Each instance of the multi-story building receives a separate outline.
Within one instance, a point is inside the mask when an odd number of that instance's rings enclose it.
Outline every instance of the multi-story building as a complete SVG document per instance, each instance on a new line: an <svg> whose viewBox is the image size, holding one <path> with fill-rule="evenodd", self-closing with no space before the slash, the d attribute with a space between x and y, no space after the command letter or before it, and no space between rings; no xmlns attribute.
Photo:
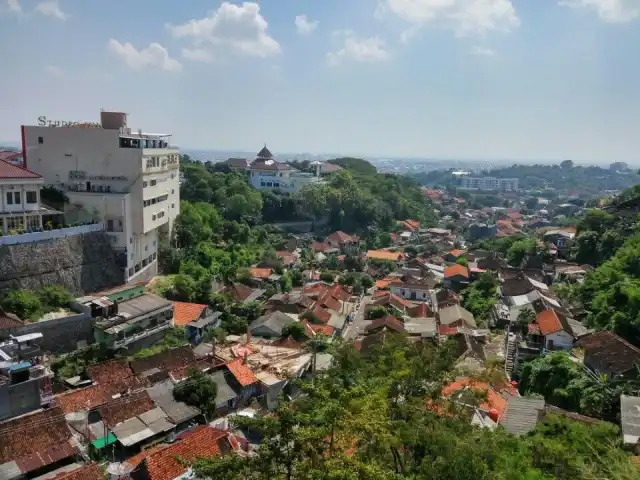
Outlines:
<svg viewBox="0 0 640 480"><path fill-rule="evenodd" d="M516 178L479 177L461 176L460 181L461 187L464 188L491 191L518 191L518 179Z"/></svg>
<svg viewBox="0 0 640 480"><path fill-rule="evenodd" d="M294 193L298 191L306 185L321 182L320 172L321 162L312 162L315 169L315 173L301 172L287 164L275 161L272 154L266 146L258 153L257 158L248 166L250 184L257 189L280 190L284 192Z"/></svg>
<svg viewBox="0 0 640 480"><path fill-rule="evenodd" d="M43 183L42 177L34 172L5 160L0 159L0 234L5 235L11 232L34 231L43 228L43 217L50 218L61 213L40 204L40 189Z"/></svg>
<svg viewBox="0 0 640 480"><path fill-rule="evenodd" d="M38 126L22 126L23 157L24 165L42 176L45 185L50 185L64 192L70 201L65 206L65 217L68 223L96 220L102 222L111 238L113 248L120 253L119 264L124 269L126 281L136 280L144 275L157 273L158 235L169 232L179 211L179 149L169 144L170 134L135 132L128 127L126 113L101 111L99 124L68 122L50 122L41 116Z"/></svg>

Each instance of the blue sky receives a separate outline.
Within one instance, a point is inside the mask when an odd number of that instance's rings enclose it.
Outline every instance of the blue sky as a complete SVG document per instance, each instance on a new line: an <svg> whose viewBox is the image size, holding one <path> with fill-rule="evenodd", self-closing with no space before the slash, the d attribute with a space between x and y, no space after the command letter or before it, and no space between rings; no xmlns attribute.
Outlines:
<svg viewBox="0 0 640 480"><path fill-rule="evenodd" d="M274 152L307 152L479 159L607 161L638 161L640 147L640 0L263 0L257 3L204 0L108 0L0 0L0 45L3 67L0 77L0 140L18 140L20 124L34 125L38 116L68 120L96 121L100 107L128 111L131 127L172 133L177 144L187 148L258 150L265 140Z"/></svg>

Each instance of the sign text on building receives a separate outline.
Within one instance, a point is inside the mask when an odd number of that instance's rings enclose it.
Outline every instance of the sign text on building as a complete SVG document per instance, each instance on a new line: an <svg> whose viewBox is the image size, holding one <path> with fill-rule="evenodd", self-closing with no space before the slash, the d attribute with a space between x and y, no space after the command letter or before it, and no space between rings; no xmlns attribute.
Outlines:
<svg viewBox="0 0 640 480"><path fill-rule="evenodd" d="M38 119L38 126L57 127L65 127L88 128L102 128L102 125L100 123L92 122L62 121L56 120L50 120L45 116L39 116Z"/></svg>

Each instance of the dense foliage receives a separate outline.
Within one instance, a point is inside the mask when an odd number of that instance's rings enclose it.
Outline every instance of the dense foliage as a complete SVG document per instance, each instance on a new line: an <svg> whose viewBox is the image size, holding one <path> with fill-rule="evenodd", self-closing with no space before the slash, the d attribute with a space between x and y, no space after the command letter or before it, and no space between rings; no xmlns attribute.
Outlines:
<svg viewBox="0 0 640 480"><path fill-rule="evenodd" d="M187 379L180 383L174 388L173 393L175 400L182 402L197 408L208 418L215 412L216 408L217 385L211 377L198 369L195 368L190 370L189 374Z"/></svg>
<svg viewBox="0 0 640 480"><path fill-rule="evenodd" d="M462 305L474 315L477 324L482 327L486 327L492 310L498 299L497 293L498 281L495 275L488 272L486 272L479 275L478 279L471 283L464 291Z"/></svg>
<svg viewBox="0 0 640 480"><path fill-rule="evenodd" d="M568 352L558 351L543 357L539 357L524 364L520 373L519 391L524 395L538 394L543 396L547 402L553 405L589 416L612 422L619 422L620 402L620 394L637 394L640 389L638 382L595 377L586 373L581 365L570 358Z"/></svg>
<svg viewBox="0 0 640 480"><path fill-rule="evenodd" d="M22 289L9 291L0 302L1 308L6 311L17 315L20 319L33 321L37 320L45 314L68 306L68 304L74 299L62 285L44 285L35 290Z"/></svg>
<svg viewBox="0 0 640 480"><path fill-rule="evenodd" d="M327 373L317 375L315 386L301 385L304 394L297 401L282 403L274 414L255 419L238 418L238 423L260 433L262 439L257 456L226 456L200 460L195 469L198 477L252 480L271 479L384 479L423 478L460 480L558 479L629 479L638 477L629 456L620 449L620 436L616 427L608 425L584 425L561 417L549 416L528 436L516 438L499 429L492 431L470 425L468 410L459 404L437 400L441 387L450 377L454 358L448 345L440 347L407 343L400 338L390 336L384 345L362 355L348 345L335 350L335 364ZM482 402L482 398L468 397L466 403ZM447 415L437 415L435 409Z"/></svg>

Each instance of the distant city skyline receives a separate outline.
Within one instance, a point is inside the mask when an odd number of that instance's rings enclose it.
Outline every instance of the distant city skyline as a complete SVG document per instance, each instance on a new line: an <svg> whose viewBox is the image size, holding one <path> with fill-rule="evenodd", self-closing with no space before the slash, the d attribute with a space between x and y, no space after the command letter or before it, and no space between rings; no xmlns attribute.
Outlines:
<svg viewBox="0 0 640 480"><path fill-rule="evenodd" d="M100 107L129 112L131 128L172 133L177 144L185 148L253 151L266 141L274 152L342 152L346 155L405 158L495 159L530 162L573 160L578 163L639 162L640 93L637 88L640 64L635 45L640 45L640 4L635 0L322 0L281 0L268 2L199 0L177 3L172 0L91 2L76 0L0 0L0 43L11 46L0 79L0 99L4 114L0 118L0 137L17 142L21 124L35 125L40 115L62 120L95 121Z"/></svg>

